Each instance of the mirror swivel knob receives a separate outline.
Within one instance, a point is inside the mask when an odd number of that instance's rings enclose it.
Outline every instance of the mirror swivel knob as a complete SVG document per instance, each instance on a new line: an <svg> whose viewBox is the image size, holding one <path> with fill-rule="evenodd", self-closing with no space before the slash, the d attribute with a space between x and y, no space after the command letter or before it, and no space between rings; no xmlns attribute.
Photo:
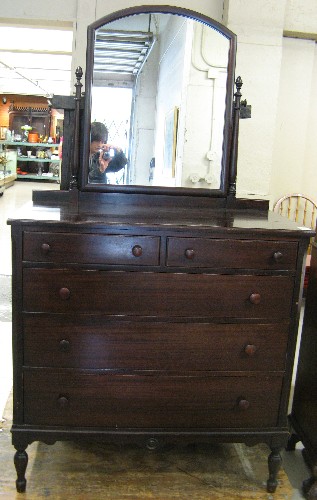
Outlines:
<svg viewBox="0 0 317 500"><path fill-rule="evenodd" d="M255 352L256 354L257 348L255 345L251 344L247 344L244 349L244 352L249 356L254 356Z"/></svg>
<svg viewBox="0 0 317 500"><path fill-rule="evenodd" d="M48 254L51 250L51 248L49 244L45 243L44 242L41 246L41 250L44 255Z"/></svg>
<svg viewBox="0 0 317 500"><path fill-rule="evenodd" d="M258 305L261 301L261 295L258 293L252 293L249 298L250 302L253 304Z"/></svg>
<svg viewBox="0 0 317 500"><path fill-rule="evenodd" d="M142 255L143 251L142 247L139 245L135 245L132 249L132 254L136 257L140 257Z"/></svg>
<svg viewBox="0 0 317 500"><path fill-rule="evenodd" d="M59 295L62 300L68 300L70 297L70 290L67 288L64 287L59 290Z"/></svg>
<svg viewBox="0 0 317 500"><path fill-rule="evenodd" d="M192 259L195 257L195 251L192 249L186 249L185 252L185 256L186 258L191 260Z"/></svg>

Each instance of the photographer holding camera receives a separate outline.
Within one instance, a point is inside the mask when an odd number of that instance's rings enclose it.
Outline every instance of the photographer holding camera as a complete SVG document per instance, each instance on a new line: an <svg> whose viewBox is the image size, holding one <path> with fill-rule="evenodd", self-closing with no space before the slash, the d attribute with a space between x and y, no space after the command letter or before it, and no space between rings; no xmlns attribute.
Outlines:
<svg viewBox="0 0 317 500"><path fill-rule="evenodd" d="M89 168L88 183L106 183L106 173L113 172L117 172L123 168L127 164L127 160L121 148L112 145L107 143L108 135L108 129L102 122L93 122L91 125L91 138L90 149ZM110 156L110 150L114 150L114 156Z"/></svg>

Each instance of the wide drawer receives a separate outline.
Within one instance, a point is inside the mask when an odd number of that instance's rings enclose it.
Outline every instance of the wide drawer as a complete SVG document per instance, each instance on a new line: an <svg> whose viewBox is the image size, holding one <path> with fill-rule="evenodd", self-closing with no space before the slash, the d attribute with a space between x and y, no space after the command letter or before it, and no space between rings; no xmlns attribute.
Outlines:
<svg viewBox="0 0 317 500"><path fill-rule="evenodd" d="M279 402L282 383L282 376L215 377L210 375L187 375L181 376L158 373L137 374L129 373L85 373L74 370L43 370L25 370L24 375L24 423L35 425L100 426L114 429L131 428L239 428L273 427L277 425Z"/></svg>
<svg viewBox="0 0 317 500"><path fill-rule="evenodd" d="M188 238L180 238L170 237L167 243L167 266L174 266L197 267L248 269L267 269L292 270L296 268L297 250L297 242L291 242L260 240L248 240Z"/></svg>
<svg viewBox="0 0 317 500"><path fill-rule="evenodd" d="M36 367L49 367L146 370L176 370L253 371L282 371L285 367L285 354L288 336L288 325L282 324L253 325L247 324L229 324L168 322L110 321L103 317L82 315L75 316L26 314L24 318L24 365Z"/></svg>
<svg viewBox="0 0 317 500"><path fill-rule="evenodd" d="M160 237L142 236L106 235L98 234L49 233L41 232L24 232L23 241L23 260L27 261L44 262L94 263L107 264L158 265L159 261L159 249Z"/></svg>
<svg viewBox="0 0 317 500"><path fill-rule="evenodd" d="M271 320L290 318L293 288L293 278L288 276L217 275L213 274L196 274L110 271L27 268L23 270L23 308L25 312L88 313L102 313L108 315L171 317L253 318L265 318Z"/></svg>

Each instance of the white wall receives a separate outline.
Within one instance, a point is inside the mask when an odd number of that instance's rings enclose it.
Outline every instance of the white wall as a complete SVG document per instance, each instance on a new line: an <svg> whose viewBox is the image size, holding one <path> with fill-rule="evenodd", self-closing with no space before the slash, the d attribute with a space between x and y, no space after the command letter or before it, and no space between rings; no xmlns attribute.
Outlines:
<svg viewBox="0 0 317 500"><path fill-rule="evenodd" d="M314 47L314 58L312 63L313 65L311 76L309 107L308 123L307 128L308 132L306 141L305 160L303 167L299 166L302 172L302 176L303 182L302 187L303 193L306 193L316 200L317 198L317 139L316 141L317 133L317 101L316 97L317 81L317 46L315 42Z"/></svg>
<svg viewBox="0 0 317 500"><path fill-rule="evenodd" d="M182 162L182 186L194 188L205 188L219 189L220 185L222 154L224 119L225 102L226 96L227 66L229 43L227 39L215 31L195 22L189 69L189 78L186 84L186 116L184 130L184 139Z"/></svg>
<svg viewBox="0 0 317 500"><path fill-rule="evenodd" d="M306 33L317 33L317 25L316 0L287 0L285 15L285 24L284 29L288 31L292 31Z"/></svg>
<svg viewBox="0 0 317 500"><path fill-rule="evenodd" d="M129 184L145 185L149 185L149 174L150 162L154 155L155 106L156 102L157 79L159 55L159 47L155 43L150 55L139 76L135 90L134 101L134 117L133 122L130 173Z"/></svg>
<svg viewBox="0 0 317 500"><path fill-rule="evenodd" d="M76 20L77 8L77 0L56 0L52 2L41 0L1 0L1 18L15 19L19 19L23 22L30 20L36 21L41 20L54 21L59 22Z"/></svg>
<svg viewBox="0 0 317 500"><path fill-rule="evenodd" d="M272 201L276 200L284 194L295 192L302 193L317 199L317 177L315 172L317 164L316 118L317 108L315 95L317 82L316 77L317 68L316 57L316 45L314 41L285 38L283 42L283 55L281 67L277 116L274 137L271 187Z"/></svg>
<svg viewBox="0 0 317 500"><path fill-rule="evenodd" d="M175 107L180 108L182 101L182 94L184 83L188 78L185 72L186 41L188 34L188 23L184 18L177 16L172 16L167 23L161 38L159 60L159 67L157 87L156 110L155 151L155 162L154 185L175 185L175 178L173 178L172 165L170 170L166 169L166 153L164 150L166 146L166 119L168 114L172 122L174 117Z"/></svg>
<svg viewBox="0 0 317 500"><path fill-rule="evenodd" d="M317 36L317 0L197 0L173 0L173 5L196 10L221 22L224 15L223 22L238 35L237 75L241 75L244 82L242 89L243 95L252 106L252 119L240 121L240 141L237 188L239 196L261 197L273 200L287 192L302 190L317 199L317 154L316 150L317 120L315 91L317 87L316 50L313 43L283 39L283 31L296 32L303 36ZM55 0L54 4L46 0L1 0L1 23L7 19L38 24L45 22L58 23L73 22L74 34L73 70L80 64L84 69L87 25L110 12L141 4L165 5L167 0L130 0Z"/></svg>
<svg viewBox="0 0 317 500"><path fill-rule="evenodd" d="M253 196L263 198L270 198L270 182L272 167L272 154L274 142L274 134L278 99L280 67L282 55L282 37L286 0L265 0L252 0L241 0L237 2L230 1L228 12L228 27L237 34L238 41L237 64L236 75L240 75L243 81L242 94L242 99L247 99L248 103L252 105L252 119L240 120L239 149L237 187L238 196Z"/></svg>
<svg viewBox="0 0 317 500"><path fill-rule="evenodd" d="M272 207L277 199L286 193L299 192L309 195L317 200L317 154L316 147L317 127L315 90L317 86L316 47L314 41L295 38L283 38L283 31L290 32L295 36L308 37L317 37L317 0L264 0L241 0L237 2L230 0L226 9L228 27L237 34L238 40L237 63L236 75L241 75L244 82L242 89L243 96L252 106L252 118L240 121L237 191L238 196L243 196L269 199Z"/></svg>

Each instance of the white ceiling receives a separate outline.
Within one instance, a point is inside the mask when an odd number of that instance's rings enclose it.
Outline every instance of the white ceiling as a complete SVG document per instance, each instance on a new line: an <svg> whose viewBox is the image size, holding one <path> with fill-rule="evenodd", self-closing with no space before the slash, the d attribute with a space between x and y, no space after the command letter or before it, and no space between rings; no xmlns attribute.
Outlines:
<svg viewBox="0 0 317 500"><path fill-rule="evenodd" d="M72 44L73 34L71 29L51 29L0 26L0 93L35 95L69 95L71 91L71 74Z"/></svg>
<svg viewBox="0 0 317 500"><path fill-rule="evenodd" d="M96 35L94 55L94 86L100 82L102 86L105 79L111 75L119 81L123 74L126 79L129 76L133 82L142 67L150 51L155 39L150 31L145 32L107 29L107 26L99 29Z"/></svg>

